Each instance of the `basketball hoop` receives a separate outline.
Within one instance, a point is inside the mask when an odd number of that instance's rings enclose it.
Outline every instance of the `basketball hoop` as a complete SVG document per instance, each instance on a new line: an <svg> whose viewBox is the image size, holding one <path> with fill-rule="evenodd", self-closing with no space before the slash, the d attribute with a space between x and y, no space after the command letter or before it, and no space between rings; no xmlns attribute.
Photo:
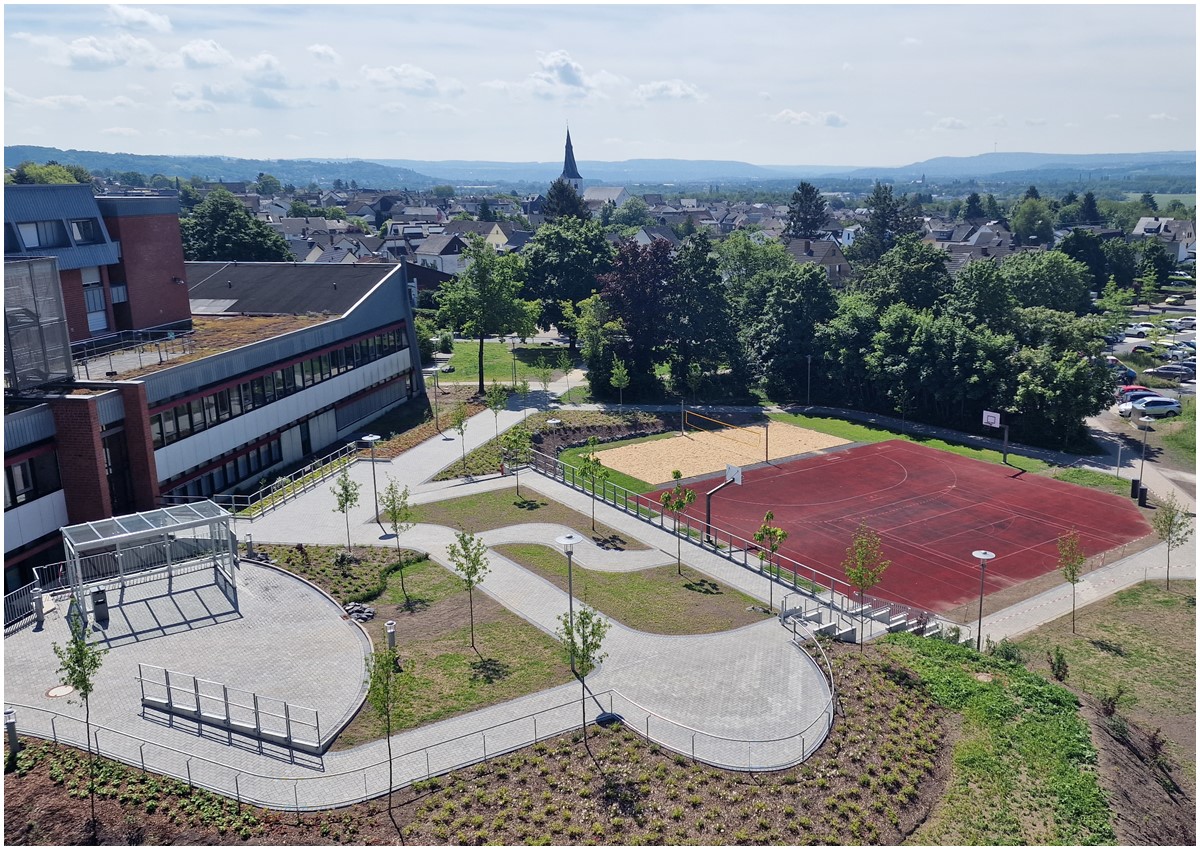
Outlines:
<svg viewBox="0 0 1200 850"><path fill-rule="evenodd" d="M1004 438L1002 454L1003 463L1007 464L1009 426L1001 423L1001 413L984 409L983 413L982 424L987 427L996 428L1003 428L1004 432Z"/></svg>

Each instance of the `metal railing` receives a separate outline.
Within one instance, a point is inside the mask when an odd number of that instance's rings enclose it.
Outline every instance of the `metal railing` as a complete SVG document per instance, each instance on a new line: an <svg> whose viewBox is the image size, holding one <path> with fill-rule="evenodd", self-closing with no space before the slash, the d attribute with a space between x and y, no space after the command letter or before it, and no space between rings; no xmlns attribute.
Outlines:
<svg viewBox="0 0 1200 850"><path fill-rule="evenodd" d="M635 717L623 718L630 729L646 734L654 743L706 763L735 770L781 769L798 763L813 753L827 735L833 716L832 691L823 711L801 731L786 737L763 740L727 738L696 730L652 712L612 689L578 698L392 756L392 787L399 788L503 755L578 728L585 714L589 723L617 708L632 707ZM318 763L319 775L304 777L281 777L278 771L268 774L244 770L93 722L91 749L100 755L176 779L245 803L289 811L309 811L341 807L387 794L389 774L387 758L349 770L326 773ZM19 733L75 746L88 747L83 720L21 703L6 704L16 710ZM824 730L812 730L815 725L824 720Z"/></svg>
<svg viewBox="0 0 1200 850"><path fill-rule="evenodd" d="M193 336L194 330L163 328L151 328L134 331L122 331L97 338L72 343L71 350L72 360L78 363L87 359L115 352L135 349L156 342L177 340Z"/></svg>
<svg viewBox="0 0 1200 850"><path fill-rule="evenodd" d="M141 701L144 706L318 755L323 749L318 710L285 701L155 666L139 663L137 680L141 688Z"/></svg>
<svg viewBox="0 0 1200 850"><path fill-rule="evenodd" d="M285 476L281 476L271 483L248 495L224 494L220 495L187 497L160 495L160 503L167 504L208 499L231 512L241 519L256 519L310 490L337 474L346 466L358 459L357 455L360 451L356 443L349 443L329 454L324 456Z"/></svg>
<svg viewBox="0 0 1200 850"><path fill-rule="evenodd" d="M774 576L773 580L794 592L806 594L826 608L831 620L852 610L857 613L859 603L871 609L888 609L893 617L903 614L906 622L949 622L901 597L899 601L862 594L847 582L782 554L775 553L770 566L758 556L764 550L754 541L713 525L709 525L685 514L676 521L664 511L661 504L641 494L605 480L593 482L577 468L545 453L533 451L529 466L535 471L667 531L764 577Z"/></svg>
<svg viewBox="0 0 1200 850"><path fill-rule="evenodd" d="M4 634L8 635L34 623L34 601L32 593L33 588L39 583L36 580L9 593L4 596Z"/></svg>

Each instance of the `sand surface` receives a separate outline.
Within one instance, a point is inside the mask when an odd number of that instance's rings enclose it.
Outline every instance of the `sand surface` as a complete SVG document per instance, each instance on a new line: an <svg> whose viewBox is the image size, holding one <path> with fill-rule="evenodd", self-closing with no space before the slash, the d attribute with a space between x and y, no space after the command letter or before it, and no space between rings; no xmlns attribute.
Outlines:
<svg viewBox="0 0 1200 850"><path fill-rule="evenodd" d="M770 459L775 460L847 444L847 440L785 423L771 423L768 436L766 426L760 425L711 431L691 431L685 436L678 436L597 451L597 455L605 466L652 484L659 485L672 481L672 470L679 470L684 478L723 471L727 464L747 466L767 461L766 446L769 442Z"/></svg>

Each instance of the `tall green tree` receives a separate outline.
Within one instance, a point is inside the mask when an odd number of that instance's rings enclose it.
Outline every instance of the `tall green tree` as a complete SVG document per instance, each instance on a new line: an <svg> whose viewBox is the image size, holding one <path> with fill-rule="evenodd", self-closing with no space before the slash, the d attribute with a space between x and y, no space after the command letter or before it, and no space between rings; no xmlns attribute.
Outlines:
<svg viewBox="0 0 1200 850"><path fill-rule="evenodd" d="M1085 265L1088 269L1091 280L1091 288L1099 292L1108 278L1107 264L1102 241L1093 232L1076 228L1056 245L1054 249Z"/></svg>
<svg viewBox="0 0 1200 850"><path fill-rule="evenodd" d="M938 247L922 242L916 235L906 235L896 240L895 245L863 273L857 287L867 293L881 310L892 304L901 302L915 309L932 308L951 288L951 279L945 267L950 256Z"/></svg>
<svg viewBox="0 0 1200 850"><path fill-rule="evenodd" d="M610 304L597 293L579 303L577 328L581 354L583 358L592 395L597 398L609 396L611 389L617 389L616 385L611 383L611 370L616 348L625 340L624 328L619 320L613 318Z"/></svg>
<svg viewBox="0 0 1200 850"><path fill-rule="evenodd" d="M871 195L863 202L869 211L868 217L860 234L846 252L848 259L855 263L870 264L876 262L891 248L896 236L902 232L901 204L894 196L892 186L876 182Z"/></svg>
<svg viewBox="0 0 1200 850"><path fill-rule="evenodd" d="M1081 223L1091 225L1104 225L1104 220L1098 208L1096 198L1093 192L1087 190L1081 200L1080 205L1080 215Z"/></svg>
<svg viewBox="0 0 1200 850"><path fill-rule="evenodd" d="M649 212L649 207L643 199L637 196L632 196L612 212L611 223L619 227L628 228L636 228L653 225L655 223Z"/></svg>
<svg viewBox="0 0 1200 850"><path fill-rule="evenodd" d="M1023 200L1039 200L1041 197L1039 192L1036 186L1031 184L1024 193Z"/></svg>
<svg viewBox="0 0 1200 850"><path fill-rule="evenodd" d="M1058 560L1058 567L1065 581L1072 585L1072 632L1075 633L1076 586L1081 580L1082 571L1086 561L1086 557L1081 547L1078 532L1073 529L1057 538Z"/></svg>
<svg viewBox="0 0 1200 850"><path fill-rule="evenodd" d="M468 591L470 616L470 646L478 652L475 642L473 612L473 588L482 582L490 570L486 546L480 538L468 532L461 531L456 534L456 542L449 545L447 551L452 565L460 575L464 588Z"/></svg>
<svg viewBox="0 0 1200 850"><path fill-rule="evenodd" d="M336 505L334 510L343 514L345 519L347 538L347 555L351 554L351 543L349 521L349 511L358 505L360 496L361 485L349 477L349 466L344 466L341 472L335 479L331 491L335 498Z"/></svg>
<svg viewBox="0 0 1200 850"><path fill-rule="evenodd" d="M673 276L667 292L666 317L662 347L671 371L674 387L682 387L693 364L704 373L714 373L727 363L742 375L745 371L738 353L736 328L727 285L722 281L711 241L706 233L699 233L683 241L674 260Z"/></svg>
<svg viewBox="0 0 1200 850"><path fill-rule="evenodd" d="M527 297L538 299L540 306L539 325L545 329L562 324L567 313L564 309L564 301L577 309L581 303L599 289L598 277L610 271L614 251L598 223L569 215L542 225L522 251L527 261ZM572 351L576 346L577 328L560 328L568 337Z"/></svg>
<svg viewBox="0 0 1200 850"><path fill-rule="evenodd" d="M990 221L998 220L1003 217L1002 211L996 199L993 194L989 194L984 198L983 205L984 215Z"/></svg>
<svg viewBox="0 0 1200 850"><path fill-rule="evenodd" d="M1121 239L1112 239L1103 241L1102 248L1105 259L1106 274L1115 280L1116 284L1123 289L1133 289L1138 270L1137 258L1135 248Z"/></svg>
<svg viewBox="0 0 1200 850"><path fill-rule="evenodd" d="M944 313L957 316L973 326L985 326L996 332L1002 333L1011 328L1013 312L1018 305L1008 280L1002 275L995 263L987 260L971 262L954 277L950 290L942 305Z"/></svg>
<svg viewBox="0 0 1200 850"><path fill-rule="evenodd" d="M791 197L788 208L788 215L785 233L791 237L815 237L824 225L828 214L828 204L825 198L813 184L802 181Z"/></svg>
<svg viewBox="0 0 1200 850"><path fill-rule="evenodd" d="M1194 518L1183 509L1173 494L1157 505L1152 521L1152 525L1157 535L1167 546L1166 574L1166 586L1169 591L1170 571L1170 559L1172 550L1185 544L1191 537L1194 531Z"/></svg>
<svg viewBox="0 0 1200 850"><path fill-rule="evenodd" d="M1001 275L1008 281L1014 296L1022 306L1042 306L1083 315L1091 310L1091 275L1086 266L1057 251L1020 252L1009 256L1000 266Z"/></svg>
<svg viewBox="0 0 1200 850"><path fill-rule="evenodd" d="M817 327L834 316L836 300L827 275L821 267L812 264L800 265L789 262L772 271L759 273L750 284L741 310L741 344L752 373L769 397L775 399L794 399L807 396L808 357L822 355L822 351L814 341ZM818 367L818 386L821 386L821 371Z"/></svg>
<svg viewBox="0 0 1200 850"><path fill-rule="evenodd" d="M1153 213L1158 212L1158 206L1155 198L1152 193L1146 192L1141 195L1139 202L1148 210Z"/></svg>
<svg viewBox="0 0 1200 850"><path fill-rule="evenodd" d="M665 339L670 293L674 272L670 246L666 241L656 239L644 247L632 240L625 240L619 245L612 272L601 277L602 296L608 303L614 318L620 321L628 337L620 354L629 361L632 384L637 389L649 388L657 383L654 371L656 356Z"/></svg>
<svg viewBox="0 0 1200 850"><path fill-rule="evenodd" d="M1016 356L1014 365L1017 375L1016 393L1013 402L1014 412L1021 414L1021 430L1043 443L1055 441L1064 449L1073 442L1082 442L1086 435L1083 419L1097 414L1112 403L1112 374L1101 358L1081 354L1077 351L1061 351L1048 346L1022 349Z"/></svg>
<svg viewBox="0 0 1200 850"><path fill-rule="evenodd" d="M859 525L854 534L842 565L848 583L860 592L860 632L859 636L860 652L865 650L865 594L880 582L891 561L885 558L880 537L863 521Z"/></svg>
<svg viewBox="0 0 1200 850"><path fill-rule="evenodd" d="M85 716L85 746L89 755L89 768L88 791L91 813L90 826L93 843L98 843L98 824L95 805L95 754L93 750L90 726L90 697L94 691L97 675L107 650L100 649L88 642L87 626L82 613L72 605L68 613L67 620L70 637L66 644L61 646L56 642L52 643L52 649L59 662L57 673L61 684L74 690L68 701L72 704L83 704Z"/></svg>
<svg viewBox="0 0 1200 850"><path fill-rule="evenodd" d="M680 470L674 470L671 477L676 482L672 490L663 492L660 496L660 502L664 511L671 515L674 525L674 531L677 541L677 572L681 577L681 538L679 534L679 524L682 517L690 506L695 502L697 495L694 490L684 487L680 482L682 476Z"/></svg>
<svg viewBox="0 0 1200 850"><path fill-rule="evenodd" d="M411 608L411 602L406 588L404 572L405 560L400 544L400 536L415 526L415 515L410 503L409 487L400 488L395 480L388 476L388 482L380 498L380 506L396 542L398 570L406 608Z"/></svg>
<svg viewBox="0 0 1200 850"><path fill-rule="evenodd" d="M1166 282L1174 270L1175 265L1162 242L1154 238L1149 238L1139 243L1139 273L1144 277L1153 274L1156 280L1160 283Z"/></svg>
<svg viewBox="0 0 1200 850"><path fill-rule="evenodd" d="M980 195L976 192L971 192L967 197L962 211L961 212L961 217L966 220L981 219L985 217L985 214Z"/></svg>
<svg viewBox="0 0 1200 850"><path fill-rule="evenodd" d="M40 165L30 161L26 161L19 164L12 174L6 175L5 183L26 184L54 184L58 185L91 182L91 174L77 166L65 166L53 161Z"/></svg>
<svg viewBox="0 0 1200 850"><path fill-rule="evenodd" d="M225 189L214 189L189 215L180 219L185 259L190 261L280 262L293 260L291 252L282 236L264 222L253 217L242 203Z"/></svg>
<svg viewBox="0 0 1200 850"><path fill-rule="evenodd" d="M1055 215L1046 202L1035 198L1027 198L1015 206L1009 218L1014 235L1021 245L1048 245L1052 243Z"/></svg>
<svg viewBox="0 0 1200 850"><path fill-rule="evenodd" d="M282 184L277 178L268 173L260 172L254 185L254 191L258 194L264 196L273 196L282 192Z"/></svg>
<svg viewBox="0 0 1200 850"><path fill-rule="evenodd" d="M572 621L568 613L564 612L559 618L560 627L557 631L558 636L563 642L565 653L572 662L581 683L581 693L582 729L585 747L588 747L586 724L586 678L607 656L602 650L604 640L610 628L610 622L597 612L586 606L581 606Z"/></svg>
<svg viewBox="0 0 1200 850"><path fill-rule="evenodd" d="M497 255L491 245L476 234L470 234L467 247L462 254L467 267L453 279L442 284L438 296L438 320L441 325L461 330L464 335L478 339L478 393L484 395L484 344L487 336L514 333L521 337L532 336L535 327L537 304L521 299L524 276L524 262L519 254Z"/></svg>
<svg viewBox="0 0 1200 850"><path fill-rule="evenodd" d="M554 221L568 217L573 217L585 221L591 219L591 213L580 195L571 184L561 178L552 183L547 193L543 208L543 214L548 221Z"/></svg>

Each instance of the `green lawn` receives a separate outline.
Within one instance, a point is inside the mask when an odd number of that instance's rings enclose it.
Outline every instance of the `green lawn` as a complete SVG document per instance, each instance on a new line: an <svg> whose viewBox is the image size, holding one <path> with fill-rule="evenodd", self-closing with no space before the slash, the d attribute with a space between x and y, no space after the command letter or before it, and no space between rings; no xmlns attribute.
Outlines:
<svg viewBox="0 0 1200 850"><path fill-rule="evenodd" d="M652 484L615 470L608 469L608 482L625 488L636 493L643 494L655 489ZM599 447L600 451L622 446L665 439L677 435L675 431L666 433L602 443ZM588 452L587 446L563 450L558 457L566 465L578 468L584 455ZM599 483L595 489L599 492ZM588 485L585 480L583 484Z"/></svg>
<svg viewBox="0 0 1200 850"><path fill-rule="evenodd" d="M1154 193L1153 197L1160 210L1164 208L1174 200L1178 200L1187 206L1194 207L1196 204L1196 193ZM1134 201L1140 200L1142 193L1132 192L1126 192L1126 200Z"/></svg>
<svg viewBox="0 0 1200 850"><path fill-rule="evenodd" d="M769 415L772 420L788 423L846 439L855 442L873 443L894 439L906 439L926 446L993 463L1001 463L1003 455L1000 451L977 448L936 439L902 434L876 425L844 420L831 417L780 413ZM1052 465L1038 459L1022 456L1009 452L1009 465L1027 472L1044 473L1054 469Z"/></svg>
<svg viewBox="0 0 1200 850"><path fill-rule="evenodd" d="M1054 473L1051 477L1058 480L1082 486L1098 489L1118 495L1127 497L1129 493L1129 482L1117 476L1089 469L1067 468Z"/></svg>
<svg viewBox="0 0 1200 850"><path fill-rule="evenodd" d="M752 598L720 584L689 568L684 568L682 577L675 566L663 566L635 572L618 573L584 569L576 565L573 571L573 586L576 597L607 616L631 628L657 634L701 634L725 631L760 621L768 615L748 610L751 606L761 604ZM537 544L514 544L496 547L496 552L543 576L564 591L567 587L567 563L565 555L557 549Z"/></svg>
<svg viewBox="0 0 1200 850"><path fill-rule="evenodd" d="M1175 455L1175 459L1190 468L1194 468L1196 461L1196 401L1194 396L1183 399L1182 414L1178 417L1155 426L1163 434L1162 440L1168 451Z"/></svg>
<svg viewBox="0 0 1200 850"><path fill-rule="evenodd" d="M537 374L538 362L544 358L553 369L553 379L561 378L562 372L557 368L558 358L567 350L559 346L518 345L515 350L518 380L527 379L533 389L540 389L540 382ZM514 358L509 345L501 342L484 342L484 379L511 384ZM478 341L469 341L456 341L449 364L455 368L454 373L442 376L444 380L463 381L478 378Z"/></svg>
<svg viewBox="0 0 1200 850"><path fill-rule="evenodd" d="M627 550L647 549L644 544L624 538L618 531L597 522L593 533L591 517L527 490L518 498L515 488L475 494L414 507L415 521L462 529L473 533L523 523L555 523L567 526L609 548Z"/></svg>

